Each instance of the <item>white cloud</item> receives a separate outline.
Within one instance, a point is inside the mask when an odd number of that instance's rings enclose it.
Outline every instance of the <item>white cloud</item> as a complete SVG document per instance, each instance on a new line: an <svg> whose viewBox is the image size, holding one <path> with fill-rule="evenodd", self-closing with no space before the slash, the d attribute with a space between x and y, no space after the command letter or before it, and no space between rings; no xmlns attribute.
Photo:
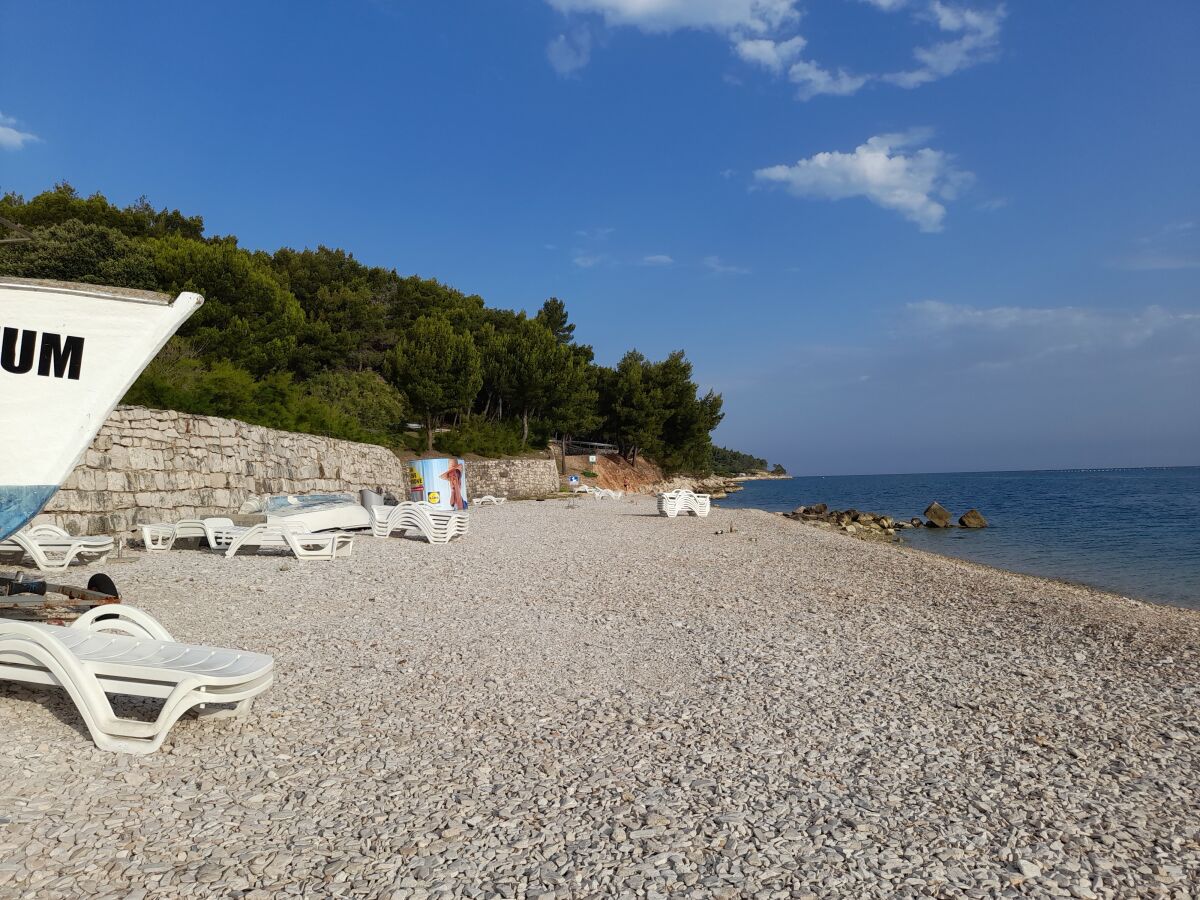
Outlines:
<svg viewBox="0 0 1200 900"><path fill-rule="evenodd" d="M906 153L900 151L928 138L929 132L916 130L905 133L874 136L851 152L822 152L791 165L778 165L757 170L754 177L761 182L780 184L797 197L838 200L854 197L864 197L879 206L899 212L926 232L941 231L946 208L939 200L951 200L972 177L970 173L955 169L949 154L925 147Z"/></svg>
<svg viewBox="0 0 1200 900"><path fill-rule="evenodd" d="M607 239L616 229L612 227L598 227L591 229L582 229L576 230L575 235L590 241L601 241Z"/></svg>
<svg viewBox="0 0 1200 900"><path fill-rule="evenodd" d="M928 300L906 305L906 330L915 335L940 338L952 344L978 368L1001 368L1046 359L1062 365L1061 358L1066 355L1161 350L1165 360L1200 351L1200 313L1175 312L1156 305L1133 311L1121 310L1110 311L1074 306L1041 308L1004 306L981 308Z"/></svg>
<svg viewBox="0 0 1200 900"><path fill-rule="evenodd" d="M720 172L721 177L727 180L733 178L737 173L736 169L730 168L726 168Z"/></svg>
<svg viewBox="0 0 1200 900"><path fill-rule="evenodd" d="M547 59L558 74L566 78L587 65L590 60L591 44L591 34L585 27L573 31L569 34L560 34L548 43L546 50Z"/></svg>
<svg viewBox="0 0 1200 900"><path fill-rule="evenodd" d="M1131 254L1110 262L1111 267L1133 271L1163 271L1193 269L1200 268L1200 242L1196 233L1196 223L1191 221L1182 221L1164 224L1156 233L1137 238L1135 242L1136 250Z"/></svg>
<svg viewBox="0 0 1200 900"><path fill-rule="evenodd" d="M934 0L930 6L930 14L941 32L957 33L959 37L914 50L914 56L920 65L915 69L883 76L884 80L906 88L913 88L994 58L998 52L1000 27L1006 13L1003 4L992 10L977 10L950 5Z"/></svg>
<svg viewBox="0 0 1200 900"><path fill-rule="evenodd" d="M591 268L597 265L603 261L604 257L600 255L577 254L572 259L573 264L581 268Z"/></svg>
<svg viewBox="0 0 1200 900"><path fill-rule="evenodd" d="M645 255L642 261L644 265L653 266L668 266L673 264L674 260L671 256L664 254Z"/></svg>
<svg viewBox="0 0 1200 900"><path fill-rule="evenodd" d="M0 149L11 150L18 150L28 143L38 141L38 136L17 129L18 120L0 113Z"/></svg>
<svg viewBox="0 0 1200 900"><path fill-rule="evenodd" d="M801 58L807 41L799 35L785 41L776 41L769 38L738 38L734 44L735 53L746 62L762 66L776 75L787 73L789 80L799 86L798 97L804 100L823 94L842 96L853 94L866 84L870 76L855 75L840 69L834 72L825 69L817 63Z"/></svg>
<svg viewBox="0 0 1200 900"><path fill-rule="evenodd" d="M806 40L800 35L785 41L777 41L767 38L746 38L735 41L734 49L738 56L748 62L760 65L777 74L781 74L785 68L799 58L806 44Z"/></svg>
<svg viewBox="0 0 1200 900"><path fill-rule="evenodd" d="M797 97L802 100L807 100L819 95L847 96L855 93L869 81L871 76L851 74L842 69L832 72L824 69L819 65L810 61L801 60L792 65L788 73L790 80L799 86Z"/></svg>
<svg viewBox="0 0 1200 900"><path fill-rule="evenodd" d="M856 74L841 67L801 58L807 39L794 32L800 19L799 0L545 0L552 7L565 14L600 16L607 27L629 26L651 33L667 33L682 29L708 30L728 37L738 58L781 76L786 72L789 80L798 86L797 97L803 101L819 95L847 96L855 93L869 82L881 80L910 89L995 57L998 51L1000 28L1006 12L1002 5L990 10L978 10L937 0L924 0L918 7L915 0L864 0L885 14L912 7L916 18L930 23L949 38L913 51L918 66L912 70L881 75L876 73ZM570 74L587 64L590 56L590 36L578 40L561 33L546 49L552 65L562 74ZM725 73L726 82L741 84L736 74Z"/></svg>
<svg viewBox="0 0 1200 900"><path fill-rule="evenodd" d="M834 72L825 69L817 63L800 58L807 43L803 37L796 36L784 41L776 41L769 38L737 38L734 44L735 53L744 61L761 66L779 76L786 71L789 80L799 86L798 97L804 100L823 94L843 96L855 93L870 80L870 76L850 74L841 68Z"/></svg>
<svg viewBox="0 0 1200 900"><path fill-rule="evenodd" d="M749 274L750 270L746 268L727 264L723 262L719 256L713 255L705 257L702 261L702 265L715 274L733 274L740 275Z"/></svg>
<svg viewBox="0 0 1200 900"><path fill-rule="evenodd" d="M1139 254L1114 261L1112 267L1132 271L1163 271L1193 269L1200 269L1200 255L1173 255L1149 252Z"/></svg>
<svg viewBox="0 0 1200 900"><path fill-rule="evenodd" d="M601 15L608 25L630 25L652 32L666 32L685 28L713 30L723 32L742 30L754 33L768 33L798 18L795 0L547 0L551 6L563 13L591 13Z"/></svg>

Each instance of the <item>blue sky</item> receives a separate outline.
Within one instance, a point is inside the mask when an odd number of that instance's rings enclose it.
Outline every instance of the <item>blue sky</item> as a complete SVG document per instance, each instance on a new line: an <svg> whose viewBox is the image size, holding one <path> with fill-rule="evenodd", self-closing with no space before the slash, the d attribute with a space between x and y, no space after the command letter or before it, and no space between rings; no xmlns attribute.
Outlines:
<svg viewBox="0 0 1200 900"><path fill-rule="evenodd" d="M1195 166L1200 137L1200 5L1184 0L1146 4L948 0L470 0L453 3L382 0L320 4L0 3L6 62L0 81L0 188L30 195L62 179L125 204L139 197L204 216L210 233L234 233L249 247L341 245L366 262L438 278L497 305L533 309L549 295L561 297L603 363L632 345L654 357L685 347L701 381L725 394L727 415L716 438L810 474L1200 463L1200 181Z"/></svg>

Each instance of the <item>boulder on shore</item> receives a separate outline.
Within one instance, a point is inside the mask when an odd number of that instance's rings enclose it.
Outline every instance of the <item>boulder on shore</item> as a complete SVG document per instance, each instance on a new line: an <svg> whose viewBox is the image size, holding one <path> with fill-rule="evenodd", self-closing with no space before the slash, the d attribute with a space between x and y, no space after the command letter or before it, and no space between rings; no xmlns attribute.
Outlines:
<svg viewBox="0 0 1200 900"><path fill-rule="evenodd" d="M972 508L962 515L958 521L959 525L965 528L984 528L988 527L988 522L977 509Z"/></svg>
<svg viewBox="0 0 1200 900"><path fill-rule="evenodd" d="M807 513L818 515L823 515L828 512L828 505L825 503L818 503L804 508Z"/></svg>
<svg viewBox="0 0 1200 900"><path fill-rule="evenodd" d="M924 516L928 521L928 525L933 527L944 528L951 527L951 513L935 500L928 506L924 512Z"/></svg>
<svg viewBox="0 0 1200 900"><path fill-rule="evenodd" d="M909 523L911 527L922 527L924 522L918 517L910 517Z"/></svg>

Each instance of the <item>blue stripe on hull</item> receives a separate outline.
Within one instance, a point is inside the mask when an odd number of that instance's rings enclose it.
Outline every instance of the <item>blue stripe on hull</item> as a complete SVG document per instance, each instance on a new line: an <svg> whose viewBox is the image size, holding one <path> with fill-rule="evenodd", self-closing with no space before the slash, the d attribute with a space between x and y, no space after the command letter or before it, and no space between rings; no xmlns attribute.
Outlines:
<svg viewBox="0 0 1200 900"><path fill-rule="evenodd" d="M39 514L58 489L58 485L6 486L0 485L0 540L5 539L17 531Z"/></svg>

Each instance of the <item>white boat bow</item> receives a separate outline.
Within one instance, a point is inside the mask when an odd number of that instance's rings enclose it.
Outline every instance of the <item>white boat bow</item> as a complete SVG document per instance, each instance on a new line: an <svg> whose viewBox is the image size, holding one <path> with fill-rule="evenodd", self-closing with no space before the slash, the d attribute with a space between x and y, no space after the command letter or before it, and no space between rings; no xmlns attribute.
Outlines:
<svg viewBox="0 0 1200 900"><path fill-rule="evenodd" d="M39 513L73 469L113 409L153 357L204 299L187 291L173 299L165 294L93 285L2 277L0 281L0 421L9 423L8 436L0 445L0 541L14 533Z"/></svg>

